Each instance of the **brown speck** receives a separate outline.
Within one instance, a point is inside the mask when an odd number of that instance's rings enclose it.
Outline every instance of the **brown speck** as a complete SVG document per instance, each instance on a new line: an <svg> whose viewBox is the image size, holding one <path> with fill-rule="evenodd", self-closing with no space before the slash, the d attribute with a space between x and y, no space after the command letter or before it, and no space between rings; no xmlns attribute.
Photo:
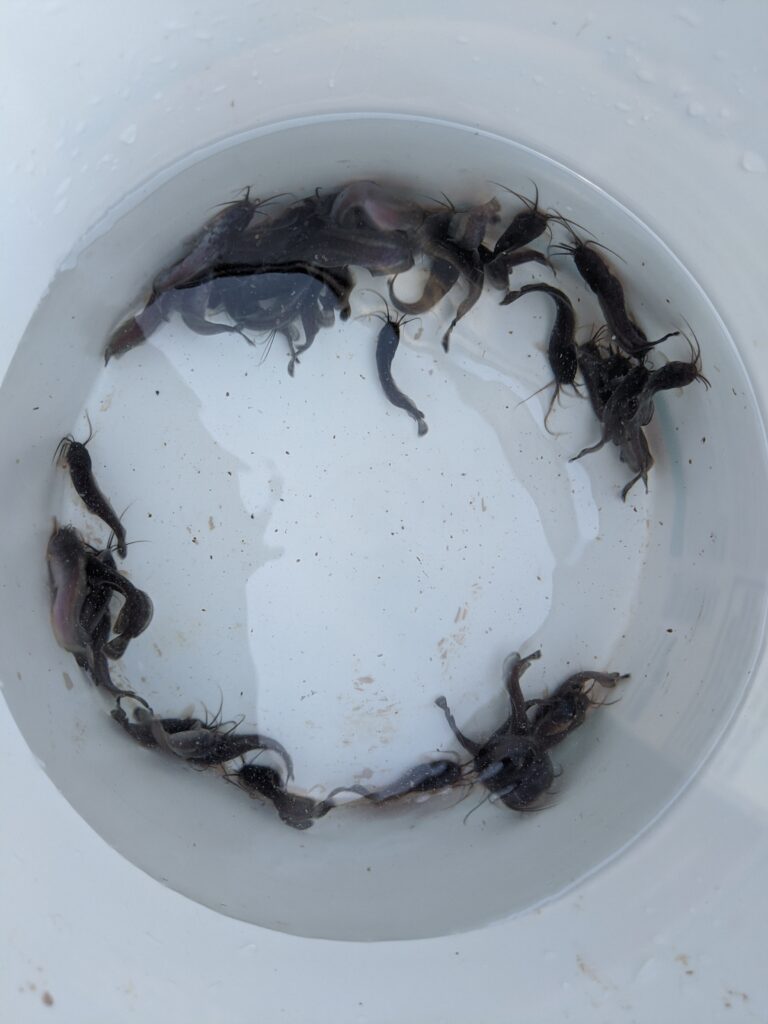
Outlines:
<svg viewBox="0 0 768 1024"><path fill-rule="evenodd" d="M208 516L208 527L211 531L215 529L215 524L212 516Z"/></svg>
<svg viewBox="0 0 768 1024"><path fill-rule="evenodd" d="M48 1006L52 1006L54 1004L54 1000L51 994L47 991L42 993L41 999L44 1005Z"/></svg>
<svg viewBox="0 0 768 1024"><path fill-rule="evenodd" d="M597 974L593 967L590 966L582 957L577 955L577 964L581 972L597 984L607 991L609 987Z"/></svg>
<svg viewBox="0 0 768 1024"><path fill-rule="evenodd" d="M690 963L689 958L686 954L678 954L674 959L685 968L685 975L692 976L695 972L690 967Z"/></svg>
<svg viewBox="0 0 768 1024"><path fill-rule="evenodd" d="M364 675L366 676L361 676L356 679L353 685L356 690L361 690L362 688L371 684L374 682L374 677L369 675Z"/></svg>
<svg viewBox="0 0 768 1024"><path fill-rule="evenodd" d="M67 690L73 690L74 684L71 678L68 673L64 670L63 675L64 683Z"/></svg>

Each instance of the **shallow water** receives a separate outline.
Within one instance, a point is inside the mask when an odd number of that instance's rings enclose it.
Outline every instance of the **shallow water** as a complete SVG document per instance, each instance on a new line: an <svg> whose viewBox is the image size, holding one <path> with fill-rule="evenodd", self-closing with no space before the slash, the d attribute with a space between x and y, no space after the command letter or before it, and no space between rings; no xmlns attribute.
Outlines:
<svg viewBox="0 0 768 1024"><path fill-rule="evenodd" d="M551 397L545 347L553 319L552 301L539 294L500 308L501 292L489 289L455 330L449 354L439 342L462 294L461 284L419 322L406 326L393 369L398 384L425 411L430 433L418 438L413 422L387 402L377 381L374 353L384 279L357 269L351 321L323 329L290 378L284 338L259 335L253 348L238 335L198 336L174 316L144 344L98 370L83 405L98 432L91 448L102 481L126 513L129 536L139 540L126 564L136 583L152 595L156 611L151 628L130 647L117 672L162 714L193 704L222 711L281 738L294 753L300 783L327 788L358 778L382 779L452 742L431 703L439 693L477 728L497 708L501 665L508 652L543 647L546 657L529 682L533 696L577 666L611 666L618 637L626 630L647 541L646 518L653 498L637 487L627 508L616 497L627 475L614 449L577 464L567 460L600 432L588 403L566 395L551 417L552 437L542 418ZM154 193L117 221L81 255L72 273L104 265L104 251L124 249L124 238L151 235L157 215ZM583 341L599 321L599 309L566 258L559 258L557 276L533 263L514 270L512 282L555 280L576 302ZM462 189L462 201L484 201L496 192L504 206L498 234L522 204L485 180L499 176L524 190L510 169L488 166ZM187 206L195 164L163 187L163 210L177 224ZM94 540L102 533L66 485L58 490L55 511L60 520L79 522ZM248 142L217 156L232 168L249 165ZM418 269L396 283L399 295L418 294L425 271ZM224 189L194 197L200 209L231 198ZM259 191L282 191L279 167ZM431 169L432 192L441 192L445 171ZM553 187L542 193L543 206L562 202ZM125 313L127 292L115 297L115 314ZM310 194L316 185L310 177L298 194ZM147 279L161 268L156 264L143 267ZM73 288L70 274L59 285Z"/></svg>
<svg viewBox="0 0 768 1024"><path fill-rule="evenodd" d="M53 281L26 334L0 393L0 428L19 441L0 466L0 479L15 499L3 541L3 578L16 596L2 629L8 700L28 740L57 784L106 839L149 872L200 901L255 922L302 933L366 938L434 934L485 922L548 898L615 853L664 808L706 755L737 703L762 634L765 588L758 520L747 513L764 492L764 439L736 350L704 294L662 242L616 202L561 166L500 138L437 122L361 117L321 119L242 137L190 157L111 210ZM630 305L651 338L689 320L703 347L704 369L714 385L660 397L648 437L656 459L647 495L637 486L626 505L618 497L628 475L614 448L568 463L598 432L587 403L567 394L544 430L550 372L544 352L553 312L543 295L501 307L489 291L456 329L447 356L438 343L459 293L406 329L394 365L395 380L424 410L430 433L418 438L414 422L386 401L376 376L374 345L381 305L361 274L350 321L321 333L291 379L279 338L267 355L234 336L198 337L173 318L146 344L103 366L104 339L158 270L177 257L182 240L250 182L260 194L306 190L371 176L464 203L499 194L508 218L519 206L488 181L502 181L559 208L620 254ZM126 519L131 579L153 596L156 618L121 661L121 672L162 714L216 708L282 740L295 758L297 787L317 794L360 777L373 785L454 744L433 698L443 693L468 734L480 737L502 714L501 667L510 650L544 651L523 682L529 696L555 685L572 671L593 666L633 673L617 704L597 714L556 754L561 769L554 806L523 821L490 805L460 825L469 804L447 811L452 799L379 815L371 808L329 815L301 838L219 779L190 772L125 742L49 634L45 582L26 567L41 564L52 514L82 526L95 543L107 533L84 513L50 456L63 433L86 436L85 411L97 430L90 447L99 483ZM599 322L597 306L562 258L555 283L574 298L582 338ZM487 881L445 904L446 887L457 892L468 870ZM732 456L734 431L756 455L749 468ZM527 873L508 875L510 833ZM545 270L522 268L513 281L549 279ZM663 351L685 358L688 346L674 338ZM269 872L269 888L248 884L258 870ZM416 891L423 911L414 924L409 893ZM196 860L179 855L194 840Z"/></svg>

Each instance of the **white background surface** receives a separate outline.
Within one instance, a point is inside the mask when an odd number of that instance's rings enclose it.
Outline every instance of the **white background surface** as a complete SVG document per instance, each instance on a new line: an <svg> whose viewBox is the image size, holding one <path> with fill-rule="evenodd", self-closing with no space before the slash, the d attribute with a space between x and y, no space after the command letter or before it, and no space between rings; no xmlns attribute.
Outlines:
<svg viewBox="0 0 768 1024"><path fill-rule="evenodd" d="M519 139L573 166L623 200L665 239L707 290L737 341L763 397L768 391L764 335L764 242L768 226L765 43L768 13L761 3L633 4L485 4L468 22L459 4L427 5L410 21L397 2L350 25L351 4L293 7L229 2L190 8L185 4L64 4L53 3L8 3L1 14L3 139L4 334L0 358L7 360L55 266L104 205L204 138L225 135L254 123L313 112L361 108L420 112L475 123ZM663 821L619 860L574 893L533 914L472 934L424 942L359 945L300 940L222 918L176 895L127 864L82 823L38 767L6 712L0 718L0 776L2 784L0 1011L6 1020L116 1021L225 1020L419 1022L768 1020L764 946L767 891L768 693L763 671L716 756Z"/></svg>

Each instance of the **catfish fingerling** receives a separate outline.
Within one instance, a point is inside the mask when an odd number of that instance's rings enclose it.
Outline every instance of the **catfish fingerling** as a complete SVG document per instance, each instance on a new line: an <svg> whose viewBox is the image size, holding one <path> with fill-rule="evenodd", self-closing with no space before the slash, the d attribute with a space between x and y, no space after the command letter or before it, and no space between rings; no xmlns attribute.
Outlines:
<svg viewBox="0 0 768 1024"><path fill-rule="evenodd" d="M606 261L593 247L599 243L580 240L569 227L573 240L572 244L561 243L557 248L558 252L571 255L577 270L584 281L596 296L607 325L616 343L630 356L641 359L660 343L670 337L676 336L679 332L670 332L653 341L649 341L645 333L628 312L622 283L613 272Z"/></svg>
<svg viewBox="0 0 768 1024"><path fill-rule="evenodd" d="M153 609L152 601L146 593L140 590L118 570L92 554L87 566L90 579L97 580L111 591L116 591L124 597L124 604L115 623L117 635L104 646L104 653L109 657L115 659L121 657L124 653L129 641L140 635L147 627L152 619Z"/></svg>
<svg viewBox="0 0 768 1024"><path fill-rule="evenodd" d="M429 430L423 414L409 397L399 390L393 379L391 372L391 366L400 341L400 329L405 320L386 317L377 339L376 350L376 361L379 378L386 397L395 406L404 410L416 421L419 436L423 436Z"/></svg>
<svg viewBox="0 0 768 1024"><path fill-rule="evenodd" d="M59 465L68 469L73 486L88 510L108 525L115 535L118 553L123 559L127 553L125 530L110 503L98 486L93 475L92 462L87 446L92 437L92 430L85 442L77 442L69 435L60 441L56 451L57 460Z"/></svg>
<svg viewBox="0 0 768 1024"><path fill-rule="evenodd" d="M647 407L643 401L644 390L650 374L649 370L644 364L640 363L633 366L617 383L605 404L602 417L603 431L600 441L593 445L585 448L569 461L575 461L587 454L598 452L609 440L620 447L638 419L638 415L644 413Z"/></svg>
<svg viewBox="0 0 768 1024"><path fill-rule="evenodd" d="M329 800L318 800L289 791L275 769L251 763L243 765L235 775L236 783L250 794L263 797L272 803L282 821L289 826L299 830L304 830L312 826L315 820L326 815L335 805Z"/></svg>
<svg viewBox="0 0 768 1024"><path fill-rule="evenodd" d="M539 802L554 781L554 768L546 752L533 734L526 713L526 706L520 687L520 679L532 661L540 658L540 651L536 651L525 658L513 653L504 665L505 685L510 701L510 714L488 739L482 742L473 741L459 729L444 697L437 698L435 703L443 712L450 728L461 745L472 757L477 779L509 809L524 810Z"/></svg>
<svg viewBox="0 0 768 1024"><path fill-rule="evenodd" d="M641 425L635 424L620 447L620 458L635 475L623 488L621 492L622 501L626 501L629 492L638 481L642 479L647 493L648 487L648 474L654 463L654 459L650 451L646 436Z"/></svg>
<svg viewBox="0 0 768 1024"><path fill-rule="evenodd" d="M138 720L132 722L120 703L111 713L112 718L138 743L148 749L155 749L159 746L152 730L152 724L155 718L151 710L147 707L144 714L139 711ZM204 725L198 718L187 718L169 718L159 719L165 734L170 735L187 731Z"/></svg>
<svg viewBox="0 0 768 1024"><path fill-rule="evenodd" d="M419 764L409 769L393 782L372 791L368 791L363 794L371 803L379 805L393 803L407 796L434 793L459 785L463 779L463 766L456 761L443 758Z"/></svg>
<svg viewBox="0 0 768 1024"><path fill-rule="evenodd" d="M535 197L533 201L506 187L500 186L516 197L524 204L525 209L517 213L495 244L493 252L494 257L522 248L538 238L547 230L551 216L539 209L539 200L538 187L536 187Z"/></svg>
<svg viewBox="0 0 768 1024"><path fill-rule="evenodd" d="M396 230L411 231L418 229L425 217L425 212L418 203L398 196L373 181L357 181L343 188L336 196L330 211L331 220L343 227L355 227L361 224L385 232Z"/></svg>
<svg viewBox="0 0 768 1024"><path fill-rule="evenodd" d="M569 385L575 388L575 380L578 369L577 347L575 340L575 313L570 299L560 290L548 284L540 283L526 285L517 291L509 292L502 301L502 305L510 304L526 294L541 292L552 298L556 307L556 314L548 345L548 360L554 376L555 389L544 421L545 427L562 387Z"/></svg>
<svg viewBox="0 0 768 1024"><path fill-rule="evenodd" d="M72 654L85 656L88 651L88 635L82 624L82 613L88 590L87 568L89 552L77 530L70 526L59 526L54 518L54 524L47 548L47 560L52 597L51 608L51 621L54 635L58 645Z"/></svg>
<svg viewBox="0 0 768 1024"><path fill-rule="evenodd" d="M249 190L247 190L244 198L228 204L205 223L191 241L186 255L167 268L163 270L155 277L154 289L157 294L177 287L197 274L204 268L223 256L245 229L252 219L259 202L250 200Z"/></svg>
<svg viewBox="0 0 768 1024"><path fill-rule="evenodd" d="M109 336L104 352L104 360L107 365L112 357L119 357L147 340L159 327L168 315L170 307L169 295L153 291L140 312L122 321Z"/></svg>
<svg viewBox="0 0 768 1024"><path fill-rule="evenodd" d="M633 365L631 358L618 351L606 350L598 343L602 328L595 332L590 340L578 346L577 353L578 362L591 404L598 419L602 420L606 404L610 398L618 383L629 371Z"/></svg>
<svg viewBox="0 0 768 1024"><path fill-rule="evenodd" d="M549 697L526 701L526 708L534 709L532 721L532 730L542 746L548 749L560 743L577 728L583 724L590 708L600 706L602 702L593 700L590 695L594 685L612 689L621 681L630 677L619 673L606 673L590 671L585 671L570 675Z"/></svg>
<svg viewBox="0 0 768 1024"><path fill-rule="evenodd" d="M293 776L293 764L290 754L280 742L262 734L250 733L237 733L232 730L222 730L199 721L187 730L177 730L169 735L162 720L137 712L137 719L147 725L158 746L168 753L201 767L219 765L243 756L254 750L269 750L278 754L285 763L289 779Z"/></svg>
<svg viewBox="0 0 768 1024"><path fill-rule="evenodd" d="M115 621L114 628L116 635L104 648L106 655L113 660L122 657L131 639L138 637L148 626L153 616L153 604L148 594L139 588L134 588L126 595L124 603Z"/></svg>

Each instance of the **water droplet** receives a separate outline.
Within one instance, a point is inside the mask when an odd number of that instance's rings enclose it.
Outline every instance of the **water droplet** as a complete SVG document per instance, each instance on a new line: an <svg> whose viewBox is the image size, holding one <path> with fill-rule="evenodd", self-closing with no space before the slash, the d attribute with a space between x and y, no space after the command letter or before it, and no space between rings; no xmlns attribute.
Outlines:
<svg viewBox="0 0 768 1024"><path fill-rule="evenodd" d="M538 74L534 74L532 79L535 84L540 85L544 83L544 79L542 75Z"/></svg>
<svg viewBox="0 0 768 1024"><path fill-rule="evenodd" d="M652 957L645 960L638 969L635 976L635 982L642 980L647 980L654 974L655 962L654 958Z"/></svg>
<svg viewBox="0 0 768 1024"><path fill-rule="evenodd" d="M626 102L622 101L617 101L615 104L615 109L623 112L627 112L632 109L632 105Z"/></svg>
<svg viewBox="0 0 768 1024"><path fill-rule="evenodd" d="M682 8L677 11L678 17L692 27L698 27L700 20L699 16L693 11L687 8Z"/></svg>
<svg viewBox="0 0 768 1024"><path fill-rule="evenodd" d="M54 193L55 197L59 197L64 195L70 187L72 181L71 177L67 177L60 182Z"/></svg>
<svg viewBox="0 0 768 1024"><path fill-rule="evenodd" d="M131 124L122 131L119 136L120 141L128 145L132 144L135 140L137 136L137 124Z"/></svg>
<svg viewBox="0 0 768 1024"><path fill-rule="evenodd" d="M197 30L195 33L195 38L201 41L208 41L212 39L212 33L206 30Z"/></svg>
<svg viewBox="0 0 768 1024"><path fill-rule="evenodd" d="M706 113L706 107L698 101L692 100L687 104L687 114L692 117L699 117Z"/></svg>
<svg viewBox="0 0 768 1024"><path fill-rule="evenodd" d="M636 78L642 82L649 83L655 82L655 73L649 66L639 66L635 72Z"/></svg>
<svg viewBox="0 0 768 1024"><path fill-rule="evenodd" d="M765 173L768 169L768 165L764 157L754 151L746 150L742 155L740 164L743 170L752 173Z"/></svg>
<svg viewBox="0 0 768 1024"><path fill-rule="evenodd" d="M465 45L469 42L468 37L462 35L457 37L457 42L462 45Z"/></svg>

